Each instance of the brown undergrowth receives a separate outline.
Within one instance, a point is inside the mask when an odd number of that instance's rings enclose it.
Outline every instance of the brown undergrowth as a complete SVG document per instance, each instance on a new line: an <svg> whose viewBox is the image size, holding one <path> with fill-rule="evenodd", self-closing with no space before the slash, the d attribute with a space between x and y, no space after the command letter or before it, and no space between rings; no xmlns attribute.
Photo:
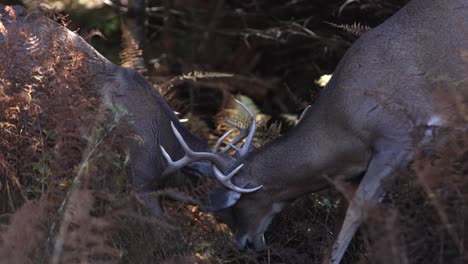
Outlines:
<svg viewBox="0 0 468 264"><path fill-rule="evenodd" d="M450 116L448 125L439 127L435 126L427 126L421 127L414 133L418 143L415 149L414 160L409 173L402 172L398 177L389 183L391 191L387 193L384 205L370 210L368 214L369 221L366 226L367 242L367 263L466 263L468 259L468 245L466 241L468 231L466 227L468 216L468 129L467 125L468 117L468 112L466 108L468 97L465 80L459 94L437 98L442 101L448 101L450 105L456 109Z"/></svg>

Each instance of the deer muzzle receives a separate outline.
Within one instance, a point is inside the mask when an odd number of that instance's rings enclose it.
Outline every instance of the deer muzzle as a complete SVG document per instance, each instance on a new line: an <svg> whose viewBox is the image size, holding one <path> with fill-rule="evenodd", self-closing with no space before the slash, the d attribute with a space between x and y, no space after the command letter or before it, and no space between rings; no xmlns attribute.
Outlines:
<svg viewBox="0 0 468 264"><path fill-rule="evenodd" d="M257 234L253 236L245 235L242 236L237 238L236 241L237 245L240 250L252 250L258 252L264 251L266 247L266 244L263 233L261 234Z"/></svg>

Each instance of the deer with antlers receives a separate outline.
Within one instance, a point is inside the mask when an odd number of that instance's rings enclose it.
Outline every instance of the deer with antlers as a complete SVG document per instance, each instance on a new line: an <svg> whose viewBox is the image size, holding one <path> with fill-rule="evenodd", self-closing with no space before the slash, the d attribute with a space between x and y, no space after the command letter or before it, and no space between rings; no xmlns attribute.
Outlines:
<svg viewBox="0 0 468 264"><path fill-rule="evenodd" d="M22 89L21 85L25 76L41 79L56 79L54 65L60 61L62 67L77 67L67 76L58 76L64 79L75 78L81 82L76 85L77 93L96 94L99 107L95 112L96 126L106 123L105 114L111 108L124 109L127 114L128 132L124 147L129 154L126 166L135 190L148 209L151 215L160 216L164 213L151 192L176 184L188 175L205 175L211 173L210 163L206 161L195 162L185 166L183 171L179 171L169 179L161 174L166 169L165 161L160 149L156 146L163 145L172 156L182 157L184 152L171 130L176 127L187 141L187 145L198 151L209 151L209 146L205 141L192 134L180 123L178 118L155 87L135 70L116 65L103 56L76 33L37 12L31 12L20 6L4 6L0 4L0 49L0 59L5 63L0 68L0 80L17 85Z"/></svg>
<svg viewBox="0 0 468 264"><path fill-rule="evenodd" d="M212 163L212 170L221 184L211 195L210 209L218 212L234 233L239 248L265 249L264 233L274 215L282 210L285 205L303 195L330 187L332 181L361 179L350 202L344 221L326 263L340 263L348 245L362 221L367 204L377 202L384 192L382 182L396 174L411 162L414 144L412 133L415 127L448 125L453 107L437 100L434 93L454 94L461 89L467 89L466 82L468 76L463 55L468 50L468 2L464 0L413 0L380 26L363 34L349 50L339 64L331 80L319 98L304 114L300 122L285 134L259 149L252 148L252 139L255 132L255 118L251 112L252 124L248 133L240 133L247 138L244 144L239 136L222 151L217 150L226 136L222 136L211 153L195 152L190 149L174 126L173 131L187 154L182 159L173 161L167 152L163 152L169 164L165 172L169 174L195 161L208 160ZM223 158L227 150L235 148L236 152L234 161Z"/></svg>

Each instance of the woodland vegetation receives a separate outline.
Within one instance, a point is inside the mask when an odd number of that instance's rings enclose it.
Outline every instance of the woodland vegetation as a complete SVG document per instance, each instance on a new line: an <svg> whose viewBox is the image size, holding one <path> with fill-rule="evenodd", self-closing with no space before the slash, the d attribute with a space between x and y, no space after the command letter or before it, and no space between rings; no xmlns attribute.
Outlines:
<svg viewBox="0 0 468 264"><path fill-rule="evenodd" d="M47 62L57 71L42 80L32 73L28 76L17 76L22 82L13 83L6 77L15 73L15 63L8 62L10 49L1 49L0 72L0 263L320 263L322 257L329 249L343 216L346 200L338 190L346 193L347 185L302 197L274 219L266 234L269 249L264 253L240 252L232 241L232 235L226 226L216 221L212 214L199 211L190 201L201 199L205 186L198 183L154 192L154 196L162 200L167 215L165 219L157 219L148 215L143 204L131 189L125 170L125 153L120 147L120 120L115 119L93 135L84 139L83 125L93 120L98 96L81 88L80 66L56 61ZM332 73L341 57L362 32L381 23L405 4L407 0L315 0L250 0L246 1L130 0L111 1L89 0L37 1L6 0L0 4L27 6L31 12L41 12L79 34L102 54L116 64L137 69L158 89L190 130L213 145L229 127L223 120L228 117L243 123L244 118L233 99L240 98L256 111L259 123L255 144L260 146L282 134L296 123L302 110L316 99L323 88L323 80ZM389 190L379 207L369 209L368 219L348 250L344 263L468 263L468 172L467 93L453 104L459 105L458 127L437 129L438 141L418 145L412 165L397 178L387 183ZM63 251L56 252L57 243L63 243Z"/></svg>

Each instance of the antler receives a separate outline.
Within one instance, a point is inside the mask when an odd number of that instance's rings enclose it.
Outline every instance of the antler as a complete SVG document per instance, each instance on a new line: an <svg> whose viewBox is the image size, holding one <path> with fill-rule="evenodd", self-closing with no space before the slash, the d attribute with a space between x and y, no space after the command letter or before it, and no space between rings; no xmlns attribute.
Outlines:
<svg viewBox="0 0 468 264"><path fill-rule="evenodd" d="M187 165L193 162L201 160L207 160L213 162L217 166L224 168L225 166L224 162L220 157L213 153L205 152L196 152L191 149L185 141L180 133L175 126L173 122L171 122L171 126L175 136L177 138L185 153L184 157L177 161L173 161L168 153L162 145L160 145L161 150L163 155L167 161L168 165L164 171L162 176L166 176L173 173Z"/></svg>
<svg viewBox="0 0 468 264"><path fill-rule="evenodd" d="M241 105L241 106L249 115L252 121L250 128L245 128L235 122L231 120L226 120L227 123L235 127L240 131L239 135L234 138L232 142L228 143L228 144L220 153L225 153L233 148L237 151L240 156L244 155L249 152L250 148L251 148L256 129L256 121L254 113L244 104L235 98L236 102ZM233 130L229 130L219 139L213 149L213 152L217 152L217 151L224 140L226 138L233 132ZM243 140L245 137L246 139L245 143L239 148L236 146L239 142Z"/></svg>
<svg viewBox="0 0 468 264"><path fill-rule="evenodd" d="M213 153L207 152L196 152L191 149L185 141L173 123L171 121L171 126L175 136L178 140L185 152L184 157L177 161L173 161L168 153L162 145L160 145L161 150L163 155L167 161L169 166L164 170L163 175L164 176L171 174L192 162L202 160L207 160L212 162L213 164L212 168L216 178L225 186L230 189L237 192L242 193L248 193L253 192L263 187L264 186L260 186L253 188L247 189L241 188L237 186L232 183L231 178L242 168L243 164L240 165L233 170L227 175L225 175L216 167L225 167L224 162L221 157ZM221 138L224 140L231 132L227 131L229 132ZM222 140L217 142L221 145Z"/></svg>
<svg viewBox="0 0 468 264"><path fill-rule="evenodd" d="M238 187L232 183L231 179L244 165L245 164L241 164L233 170L227 175L224 175L216 166L212 166L214 174L215 174L216 178L228 188L239 193L249 193L254 192L258 190L264 186L260 185L256 187L247 189Z"/></svg>

